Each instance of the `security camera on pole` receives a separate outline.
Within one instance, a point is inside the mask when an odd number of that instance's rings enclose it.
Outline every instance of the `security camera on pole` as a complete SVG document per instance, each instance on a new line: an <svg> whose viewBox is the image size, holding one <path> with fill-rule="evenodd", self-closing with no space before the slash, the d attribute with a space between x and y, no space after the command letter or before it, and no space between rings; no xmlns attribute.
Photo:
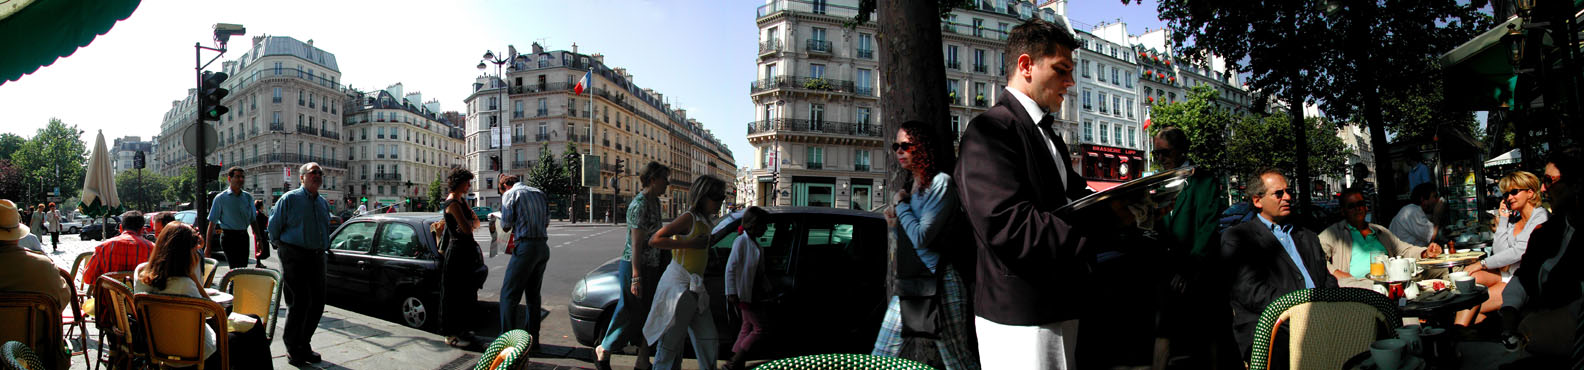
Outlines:
<svg viewBox="0 0 1584 370"><path fill-rule="evenodd" d="M222 72L205 72L203 69L225 54L228 38L245 34L245 27L236 24L218 23L213 25L213 40L216 48L202 46L201 43L195 43L195 77L198 90L196 99L199 103L197 119L184 138L189 152L195 156L195 166L199 173L195 181L195 195L196 199L193 203L196 214L195 222L201 229L207 224L206 185L213 175L206 176L209 168L206 162L206 156L215 150L218 135L214 129L203 122L208 121L216 121L228 111L227 107L220 105L222 99L230 92L220 86L229 76ZM207 63L202 61L200 53L204 50L214 51L219 53Z"/></svg>

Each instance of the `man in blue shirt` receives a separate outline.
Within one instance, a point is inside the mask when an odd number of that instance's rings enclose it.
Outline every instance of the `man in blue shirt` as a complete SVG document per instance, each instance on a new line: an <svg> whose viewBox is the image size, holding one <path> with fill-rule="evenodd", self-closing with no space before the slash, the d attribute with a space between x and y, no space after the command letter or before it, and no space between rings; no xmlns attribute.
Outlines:
<svg viewBox="0 0 1584 370"><path fill-rule="evenodd" d="M329 205L318 191L323 182L324 173L319 164L311 162L300 166L300 187L282 195L271 212L268 228L269 237L279 251L283 272L283 290L287 301L291 303L284 330L283 338L290 364L298 366L320 362L320 355L311 349L311 339L323 314L326 295L326 251L329 244Z"/></svg>
<svg viewBox="0 0 1584 370"><path fill-rule="evenodd" d="M1252 204L1260 211L1256 218L1223 231L1220 255L1222 263L1227 267L1230 301L1233 314L1233 333L1246 361L1250 356L1255 326L1266 307L1277 298L1297 290L1309 288L1334 288L1338 286L1336 278L1327 271L1324 253L1315 232L1291 224L1291 205L1297 191L1288 187L1287 179L1280 171L1266 168L1251 177L1247 188Z"/></svg>
<svg viewBox="0 0 1584 370"><path fill-rule="evenodd" d="M541 291L543 279L549 256L547 241L548 207L544 193L538 189L519 183L517 176L501 175L498 182L503 199L501 213L502 228L513 240L506 253L511 255L500 293L501 330L525 329L535 338L539 338L541 315ZM517 303L520 297L526 297L527 315L525 324L517 319L521 311Z"/></svg>
<svg viewBox="0 0 1584 370"><path fill-rule="evenodd" d="M253 208L253 198L251 194L241 190L245 173L241 167L231 167L227 173L229 188L215 196L208 214L207 234L211 241L216 233L220 234L220 244L230 267L234 269L247 267L248 258L251 254L250 241L247 229L251 225L255 212ZM214 254L211 248L209 254Z"/></svg>

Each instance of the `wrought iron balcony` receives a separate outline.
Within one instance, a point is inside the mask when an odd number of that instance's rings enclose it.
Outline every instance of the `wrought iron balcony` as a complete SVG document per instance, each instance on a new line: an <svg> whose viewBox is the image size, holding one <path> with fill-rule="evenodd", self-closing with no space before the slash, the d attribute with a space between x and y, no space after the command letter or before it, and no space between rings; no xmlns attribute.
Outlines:
<svg viewBox="0 0 1584 370"><path fill-rule="evenodd" d="M817 162L809 162L811 163L807 163L805 167L808 169L815 169L813 170L823 169L823 163Z"/></svg>
<svg viewBox="0 0 1584 370"><path fill-rule="evenodd" d="M852 81L800 76L778 76L770 79L754 81L751 85L751 93L757 93L775 89L798 89L820 91L828 91L842 93L851 93L855 91L855 86Z"/></svg>
<svg viewBox="0 0 1584 370"><path fill-rule="evenodd" d="M854 171L861 172L869 172L871 169L869 165L865 164L855 164L854 167Z"/></svg>
<svg viewBox="0 0 1584 370"><path fill-rule="evenodd" d="M535 136L535 140L541 142L546 141L550 141L550 135L548 134L536 134Z"/></svg>
<svg viewBox="0 0 1584 370"><path fill-rule="evenodd" d="M974 72L981 73L988 73L988 66L984 64L975 64L973 67Z"/></svg>
<svg viewBox="0 0 1584 370"><path fill-rule="evenodd" d="M759 43L759 52L761 56L777 53L783 50L781 40L775 39Z"/></svg>
<svg viewBox="0 0 1584 370"><path fill-rule="evenodd" d="M402 176L398 173L377 173L373 176L375 181L402 181Z"/></svg>
<svg viewBox="0 0 1584 370"><path fill-rule="evenodd" d="M856 56L862 59L873 59L874 57L873 53L874 53L873 49L857 49Z"/></svg>
<svg viewBox="0 0 1584 370"><path fill-rule="evenodd" d="M948 60L946 63L946 67L949 69L953 69L960 70L961 68L961 62L956 60Z"/></svg>
<svg viewBox="0 0 1584 370"><path fill-rule="evenodd" d="M831 54L832 43L826 40L806 40L806 51L813 53Z"/></svg>
<svg viewBox="0 0 1584 370"><path fill-rule="evenodd" d="M310 135L318 135L318 129L311 126L296 126L296 132L305 134Z"/></svg>
<svg viewBox="0 0 1584 370"><path fill-rule="evenodd" d="M524 135L513 135L512 134L510 143L521 143L526 142L526 136Z"/></svg>
<svg viewBox="0 0 1584 370"><path fill-rule="evenodd" d="M340 140L340 136L339 133L335 132L327 131L323 131L319 134L324 137L336 140Z"/></svg>
<svg viewBox="0 0 1584 370"><path fill-rule="evenodd" d="M269 126L269 130L273 132L280 132L284 131L284 127L283 123L279 122L272 122Z"/></svg>
<svg viewBox="0 0 1584 370"><path fill-rule="evenodd" d="M775 131L801 132L861 136L868 137L882 137L879 125L873 124L826 121L813 121L805 119L775 119L764 121L757 121L749 123L748 134L752 135L768 133Z"/></svg>
<svg viewBox="0 0 1584 370"><path fill-rule="evenodd" d="M521 169L528 168L532 167L532 161L514 161L512 168L517 169Z"/></svg>

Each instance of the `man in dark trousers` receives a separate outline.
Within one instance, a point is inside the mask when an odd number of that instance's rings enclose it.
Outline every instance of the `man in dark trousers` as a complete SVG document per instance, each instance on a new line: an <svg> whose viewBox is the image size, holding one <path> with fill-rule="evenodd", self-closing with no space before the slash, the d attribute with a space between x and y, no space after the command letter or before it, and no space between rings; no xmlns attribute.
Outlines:
<svg viewBox="0 0 1584 370"><path fill-rule="evenodd" d="M520 182L516 176L501 175L499 181L503 201L501 211L502 231L506 232L511 244L506 251L510 256L500 294L501 330L524 329L535 338L539 338L543 315L541 310L542 300L541 290L549 256L549 248L547 243L548 211L547 199L542 191ZM522 311L518 305L519 299L525 299L527 309L526 322L520 319ZM534 349L539 347L535 342Z"/></svg>
<svg viewBox="0 0 1584 370"><path fill-rule="evenodd" d="M325 174L319 164L311 162L300 166L300 187L282 195L273 209L268 224L269 239L277 246L283 272L283 291L290 308L285 323L283 338L290 365L301 366L320 362L320 355L312 350L311 339L323 314L326 297L326 251L329 245L329 203L318 193Z"/></svg>
<svg viewBox="0 0 1584 370"><path fill-rule="evenodd" d="M1051 129L1053 111L1060 108L1067 89L1073 85L1073 50L1078 46L1075 38L1065 25L1034 19L1013 28L1007 43L1007 70L1012 72L994 107L970 121L960 143L960 160L954 172L966 216L974 230L977 280L973 293L976 330L982 369L1065 369L1075 366L1071 356L1072 338L1081 305L1081 278L1092 265L1079 256L1086 240L1080 229L1053 214L1054 210L1088 194L1084 180L1072 167L1066 143Z"/></svg>
<svg viewBox="0 0 1584 370"><path fill-rule="evenodd" d="M251 239L248 234L248 229L254 221L256 212L253 196L241 189L244 181L244 170L239 167L232 167L227 171L228 189L215 195L208 214L208 222L206 235L210 236L210 241L215 234L220 234L220 245L231 269L235 269L247 267L251 250ZM208 254L213 255L213 248L209 248Z"/></svg>
<svg viewBox="0 0 1584 370"><path fill-rule="evenodd" d="M1259 213L1254 219L1229 228L1223 232L1221 248L1222 262L1229 274L1231 306L1233 314L1233 332L1244 359L1248 359L1251 354L1253 332L1261 315L1269 304L1283 295L1305 288L1337 288L1339 282L1328 272L1324 253L1315 232L1291 224L1292 204L1297 191L1289 187L1286 177L1276 169L1266 169L1257 172L1250 178L1247 190L1252 203Z"/></svg>

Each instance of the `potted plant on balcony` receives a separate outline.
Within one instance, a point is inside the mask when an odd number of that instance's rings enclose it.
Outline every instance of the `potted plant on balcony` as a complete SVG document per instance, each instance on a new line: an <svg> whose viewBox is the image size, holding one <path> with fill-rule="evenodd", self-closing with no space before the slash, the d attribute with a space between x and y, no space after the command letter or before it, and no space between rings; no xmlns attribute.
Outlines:
<svg viewBox="0 0 1584 370"><path fill-rule="evenodd" d="M982 93L978 93L975 98L975 101L977 105L983 105L986 103L986 99L984 95Z"/></svg>
<svg viewBox="0 0 1584 370"><path fill-rule="evenodd" d="M950 100L954 104L958 102L957 97L956 91L953 91L949 90L948 96Z"/></svg>
<svg viewBox="0 0 1584 370"><path fill-rule="evenodd" d="M821 90L830 90L830 83L822 78L812 78L805 81L804 88L808 89Z"/></svg>

